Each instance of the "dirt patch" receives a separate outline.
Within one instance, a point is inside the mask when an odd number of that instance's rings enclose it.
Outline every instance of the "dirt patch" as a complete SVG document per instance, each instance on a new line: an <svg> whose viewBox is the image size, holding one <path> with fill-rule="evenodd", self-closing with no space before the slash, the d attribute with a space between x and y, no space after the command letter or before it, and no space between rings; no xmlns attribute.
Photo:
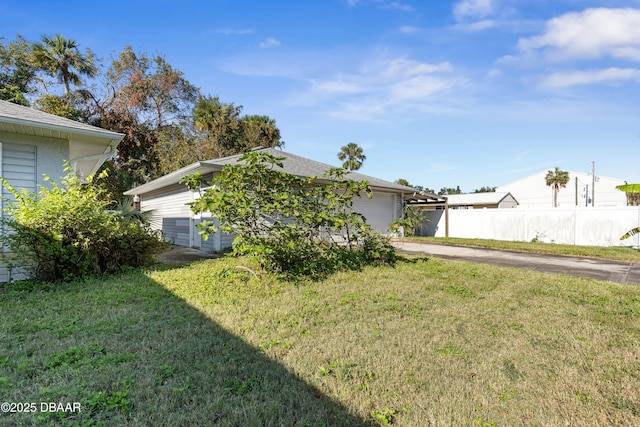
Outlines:
<svg viewBox="0 0 640 427"><path fill-rule="evenodd" d="M169 249L158 255L158 263L179 263L196 261L206 259L217 258L219 255L191 248L176 246L171 246Z"/></svg>

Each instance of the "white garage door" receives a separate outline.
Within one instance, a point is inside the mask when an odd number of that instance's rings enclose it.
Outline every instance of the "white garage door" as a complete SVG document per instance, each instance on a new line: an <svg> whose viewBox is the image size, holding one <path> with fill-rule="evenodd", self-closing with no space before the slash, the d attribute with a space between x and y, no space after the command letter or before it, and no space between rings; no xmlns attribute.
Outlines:
<svg viewBox="0 0 640 427"><path fill-rule="evenodd" d="M395 199L394 194L378 193L374 193L372 198L368 199L366 196L354 198L353 207L355 211L364 215L368 223L377 231L381 233L388 233L389 224L395 219Z"/></svg>

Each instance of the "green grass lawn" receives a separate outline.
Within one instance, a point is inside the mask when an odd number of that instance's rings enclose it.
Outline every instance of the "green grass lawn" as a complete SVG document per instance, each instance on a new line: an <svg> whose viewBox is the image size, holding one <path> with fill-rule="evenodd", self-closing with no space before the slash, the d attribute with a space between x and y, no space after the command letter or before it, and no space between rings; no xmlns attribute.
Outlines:
<svg viewBox="0 0 640 427"><path fill-rule="evenodd" d="M414 236L405 238L405 240L418 242L476 247L495 249L558 255L599 258L625 262L640 262L640 250L629 247L615 247L585 246L561 244L536 242L524 242L481 239L459 238L424 237Z"/></svg>
<svg viewBox="0 0 640 427"><path fill-rule="evenodd" d="M224 258L197 262L187 266L165 266L54 286L18 283L0 287L0 401L35 403L80 403L82 412L0 414L0 425L264 426L424 425L496 426L567 425L640 425L640 287L431 258L406 257L395 268L381 267L337 274L322 282L297 284L278 281L263 273L258 279L236 265L256 268L246 259Z"/></svg>

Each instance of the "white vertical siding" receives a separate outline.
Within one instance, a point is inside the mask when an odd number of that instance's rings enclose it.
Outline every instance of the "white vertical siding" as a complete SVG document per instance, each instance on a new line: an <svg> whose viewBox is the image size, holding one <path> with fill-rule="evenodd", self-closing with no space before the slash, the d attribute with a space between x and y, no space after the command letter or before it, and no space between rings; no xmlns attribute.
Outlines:
<svg viewBox="0 0 640 427"><path fill-rule="evenodd" d="M2 143L2 149L1 172L3 177L17 190L24 189L35 192L37 188L36 181L37 181L36 172L36 147L33 145L29 145L6 143ZM2 192L3 197L11 198L11 194L3 187Z"/></svg>
<svg viewBox="0 0 640 427"><path fill-rule="evenodd" d="M141 210L145 211L150 210L153 212L151 224L152 228L163 231L166 240L180 246L190 247L192 243L191 239L192 225L192 212L187 204L193 201L193 194L182 184L175 184L144 194L141 198Z"/></svg>
<svg viewBox="0 0 640 427"><path fill-rule="evenodd" d="M32 145L9 143L4 142L0 144L0 175L4 178L17 190L26 189L33 192L37 191L36 162L36 146ZM3 265L0 268L0 282L6 282L10 280L21 280L27 278L23 267L8 268ZM13 195L3 186L1 192L2 198L10 201L14 199ZM1 248L4 252L8 252L8 248Z"/></svg>

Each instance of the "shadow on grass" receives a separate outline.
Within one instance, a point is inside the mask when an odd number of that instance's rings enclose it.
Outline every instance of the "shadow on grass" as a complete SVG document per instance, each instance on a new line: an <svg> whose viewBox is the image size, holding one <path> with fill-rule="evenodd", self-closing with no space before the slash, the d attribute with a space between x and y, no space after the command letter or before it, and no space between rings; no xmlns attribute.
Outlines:
<svg viewBox="0 0 640 427"><path fill-rule="evenodd" d="M411 256L410 253L405 253L397 252L397 257L396 261L400 263L416 264L422 262L427 262L431 259L430 258L425 256L419 256L417 255Z"/></svg>
<svg viewBox="0 0 640 427"><path fill-rule="evenodd" d="M0 309L4 314L0 322L4 358L0 357L0 391L9 402L81 402L82 411L78 412L0 414L0 425L62 424L232 426L267 426L271 425L328 426L373 425L371 421L357 417L346 408L235 335L226 330L156 282L138 271L131 271L120 276L49 286L18 284L0 287Z"/></svg>

